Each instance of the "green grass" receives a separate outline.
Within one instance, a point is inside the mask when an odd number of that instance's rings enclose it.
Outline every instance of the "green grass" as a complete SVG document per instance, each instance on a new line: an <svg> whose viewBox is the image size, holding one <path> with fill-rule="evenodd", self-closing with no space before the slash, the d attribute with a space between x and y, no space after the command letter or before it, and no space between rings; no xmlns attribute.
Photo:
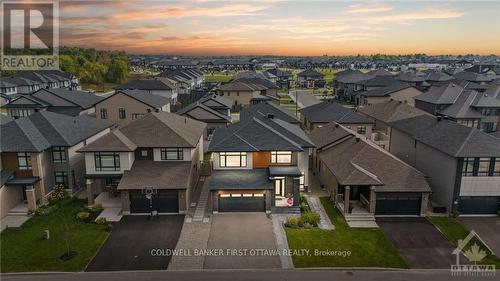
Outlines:
<svg viewBox="0 0 500 281"><path fill-rule="evenodd" d="M85 205L84 201L76 199L70 203L45 216L36 216L32 218L19 228L10 228L1 233L1 272L69 271L82 271L97 251L107 237L109 233L103 225L90 224L76 221L75 216ZM67 261L60 260L60 256L66 252L66 245L62 238L63 232L63 220L67 223L70 230L70 250L78 252L73 259ZM50 230L50 239L45 241L42 237L45 230Z"/></svg>
<svg viewBox="0 0 500 281"><path fill-rule="evenodd" d="M374 267L397 268L407 268L407 265L398 252L385 237L381 230L374 228L363 229L359 228L350 228L345 221L337 209L336 210L328 197L321 197L321 202L330 219L335 226L335 230L307 229L286 229L287 236L290 249L295 250L305 249L309 250L309 255L296 255L292 256L295 267L301 268L306 267ZM315 250L349 251L351 255L347 256L332 255L328 256L315 255Z"/></svg>
<svg viewBox="0 0 500 281"><path fill-rule="evenodd" d="M454 246L458 246L458 240L466 238L470 231L463 226L457 219L448 217L429 217L429 220L433 223L435 227L439 229L444 235ZM472 245L476 244L483 250L487 253L486 257L478 263L487 265L491 264L495 264L498 269L500 266L500 259L496 256L491 254L491 253L483 243L477 238L473 238L464 249L466 251L470 249Z"/></svg>
<svg viewBox="0 0 500 281"><path fill-rule="evenodd" d="M208 82L215 82L224 83L229 82L232 78L233 77L232 75L218 74L205 74L205 81Z"/></svg>

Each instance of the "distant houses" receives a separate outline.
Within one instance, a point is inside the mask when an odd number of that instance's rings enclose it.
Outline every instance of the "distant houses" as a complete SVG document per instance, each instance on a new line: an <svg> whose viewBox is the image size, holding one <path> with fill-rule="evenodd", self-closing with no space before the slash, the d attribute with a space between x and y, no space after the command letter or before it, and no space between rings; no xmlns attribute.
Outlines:
<svg viewBox="0 0 500 281"><path fill-rule="evenodd" d="M325 87L326 83L325 79L323 74L313 69L307 69L297 74L299 87L306 88L321 88Z"/></svg>

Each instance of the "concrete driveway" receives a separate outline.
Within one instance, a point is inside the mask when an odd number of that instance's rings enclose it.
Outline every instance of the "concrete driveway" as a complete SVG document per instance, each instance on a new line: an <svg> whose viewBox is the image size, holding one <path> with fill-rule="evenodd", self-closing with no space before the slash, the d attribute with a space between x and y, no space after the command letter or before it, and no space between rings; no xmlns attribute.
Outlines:
<svg viewBox="0 0 500 281"><path fill-rule="evenodd" d="M469 230L474 230L495 254L495 255L500 256L500 217L459 217L459 221Z"/></svg>
<svg viewBox="0 0 500 281"><path fill-rule="evenodd" d="M207 250L220 251L216 254L205 257L204 266L205 269L251 269L274 268L281 268L281 262L279 256L273 255L268 255L261 250L277 250L276 242L271 219L267 218L266 214L262 213L235 213L233 214L219 214L213 215L210 236L208 241ZM245 249L248 251L244 254ZM230 253L227 251L235 251Z"/></svg>
<svg viewBox="0 0 500 281"><path fill-rule="evenodd" d="M154 256L150 253L152 249L175 249L183 225L184 215L170 215L168 216L159 216L150 220L147 216L124 216L121 221L115 224L111 233L98 253L86 268L86 271L111 271L134 270L157 270L166 269L171 257L166 255Z"/></svg>
<svg viewBox="0 0 500 281"><path fill-rule="evenodd" d="M425 218L377 218L376 221L379 226L386 236L398 250L407 263L410 268L448 268L455 263L455 256L451 254L454 249L453 245ZM462 263L465 263L465 257L461 258Z"/></svg>

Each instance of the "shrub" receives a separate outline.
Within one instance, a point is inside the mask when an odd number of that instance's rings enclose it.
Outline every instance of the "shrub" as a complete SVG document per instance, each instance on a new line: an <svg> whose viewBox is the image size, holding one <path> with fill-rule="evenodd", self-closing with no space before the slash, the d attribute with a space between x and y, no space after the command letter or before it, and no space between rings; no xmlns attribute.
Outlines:
<svg viewBox="0 0 500 281"><path fill-rule="evenodd" d="M78 213L77 214L76 216L77 220L84 221L84 222L88 221L89 217L90 217L90 213L88 212L83 211Z"/></svg>
<svg viewBox="0 0 500 281"><path fill-rule="evenodd" d="M40 207L38 208L34 211L34 215L37 216L41 216L45 215L45 209Z"/></svg>
<svg viewBox="0 0 500 281"><path fill-rule="evenodd" d="M308 212L310 211L310 208L305 197L303 196L301 196L300 199L300 207L301 213Z"/></svg>
<svg viewBox="0 0 500 281"><path fill-rule="evenodd" d="M295 217L289 217L284 224L286 226L284 227L294 228L298 228L299 226L299 219Z"/></svg>
<svg viewBox="0 0 500 281"><path fill-rule="evenodd" d="M101 204L97 203L98 204L94 204L88 207L88 208L92 213L99 212L103 210L103 208Z"/></svg>
<svg viewBox="0 0 500 281"><path fill-rule="evenodd" d="M300 220L302 222L302 226L303 225L307 223L314 227L317 227L320 221L320 217L317 213L310 211L302 214Z"/></svg>
<svg viewBox="0 0 500 281"><path fill-rule="evenodd" d="M52 205L61 201L69 196L64 186L60 185L56 185L53 189L48 198L49 204Z"/></svg>
<svg viewBox="0 0 500 281"><path fill-rule="evenodd" d="M107 224L107 221L105 217L101 217L97 219L96 219L95 223L99 225L103 225Z"/></svg>

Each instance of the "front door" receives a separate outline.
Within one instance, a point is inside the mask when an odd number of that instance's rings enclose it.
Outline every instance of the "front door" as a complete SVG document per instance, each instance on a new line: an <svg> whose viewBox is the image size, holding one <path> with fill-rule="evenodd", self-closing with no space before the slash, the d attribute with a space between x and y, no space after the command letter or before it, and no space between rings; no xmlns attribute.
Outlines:
<svg viewBox="0 0 500 281"><path fill-rule="evenodd" d="M283 178L276 178L275 181L275 196L278 197L284 197L285 195L285 179Z"/></svg>
<svg viewBox="0 0 500 281"><path fill-rule="evenodd" d="M359 192L359 187L357 186L351 186L350 193L350 200L358 200L360 199Z"/></svg>

